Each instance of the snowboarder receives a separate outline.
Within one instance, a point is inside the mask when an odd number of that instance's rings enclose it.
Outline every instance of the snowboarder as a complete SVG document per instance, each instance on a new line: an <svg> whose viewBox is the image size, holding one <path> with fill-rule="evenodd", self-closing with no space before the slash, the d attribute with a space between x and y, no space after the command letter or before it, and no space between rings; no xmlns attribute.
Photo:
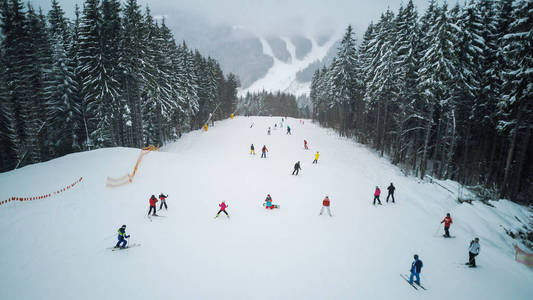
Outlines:
<svg viewBox="0 0 533 300"><path fill-rule="evenodd" d="M394 194L395 188L392 182L391 182L390 186L387 188L388 192L388 193L386 200L387 204L389 200L389 197L392 197L392 203L395 203Z"/></svg>
<svg viewBox="0 0 533 300"><path fill-rule="evenodd" d="M299 160L294 166L294 170L292 174L292 175L298 175L299 171L300 169L301 171L300 162ZM296 171L296 174L295 173Z"/></svg>
<svg viewBox="0 0 533 300"><path fill-rule="evenodd" d="M165 200L166 200L167 197L168 199L168 195L164 195L162 192L159 196L159 198L161 202L160 207L160 211L165 205L165 210L169 209L168 208Z"/></svg>
<svg viewBox="0 0 533 300"><path fill-rule="evenodd" d="M290 135L291 135L291 130L290 126L287 125L287 134Z"/></svg>
<svg viewBox="0 0 533 300"><path fill-rule="evenodd" d="M423 266L423 264L421 260L419 260L419 258L417 254L414 255L414 260L412 264L410 272L411 272L409 283L413 284L413 277L416 277L416 279L415 283L419 285L420 285L420 277L421 269Z"/></svg>
<svg viewBox="0 0 533 300"><path fill-rule="evenodd" d="M326 208L328 213L331 218L332 216L330 210L330 200L328 196L327 195L323 201L323 205L320 211L320 214L318 215L322 215L325 208Z"/></svg>
<svg viewBox="0 0 533 300"><path fill-rule="evenodd" d="M449 230L450 225L453 223L452 219L450 215L450 213L447 213L446 217L440 222L441 224L444 223L444 228L445 234L443 236L448 238L450 237Z"/></svg>
<svg viewBox="0 0 533 300"><path fill-rule="evenodd" d="M255 155L255 151L254 146L252 143L250 148L251 150L250 154L253 155L251 154Z"/></svg>
<svg viewBox="0 0 533 300"><path fill-rule="evenodd" d="M467 263L465 263L471 267L476 267L475 257L479 254L480 250L479 239L477 236L475 239L471 241L469 248L469 262Z"/></svg>
<svg viewBox="0 0 533 300"><path fill-rule="evenodd" d="M315 160L314 158L313 164L316 163L318 163L319 154L318 150L315 155Z"/></svg>
<svg viewBox="0 0 533 300"><path fill-rule="evenodd" d="M126 235L125 231L126 229L126 225L122 225L122 227L118 229L118 241L115 247L116 248L120 248L124 249L125 248L127 244L127 240L126 239L130 237L130 235ZM122 245L122 246L119 245L123 244Z"/></svg>
<svg viewBox="0 0 533 300"><path fill-rule="evenodd" d="M267 194L267 196L265 200L266 203L265 206L266 209L271 209L271 210L275 208L275 205L272 204L272 199L270 195L271 194Z"/></svg>
<svg viewBox="0 0 533 300"><path fill-rule="evenodd" d="M222 201L221 204L219 204L220 209L216 215L215 218L217 218L221 212L224 212L229 219L229 214L227 213L225 209L229 206L225 204L225 201Z"/></svg>
<svg viewBox="0 0 533 300"><path fill-rule="evenodd" d="M380 196L381 191L380 190L378 186L377 185L375 190L373 204L374 206L376 202L376 199L381 206L382 204L379 198Z"/></svg>
<svg viewBox="0 0 533 300"><path fill-rule="evenodd" d="M156 204L158 200L157 199L155 196L156 195L152 195L150 199L149 198L150 208L148 214L149 216L153 209L153 215L156 216L157 216L156 211Z"/></svg>
<svg viewBox="0 0 533 300"><path fill-rule="evenodd" d="M268 152L268 150L265 145L262 147L262 153L261 158L266 158L266 152Z"/></svg>
<svg viewBox="0 0 533 300"><path fill-rule="evenodd" d="M307 150L308 150L307 142L308 141L304 140L304 149Z"/></svg>
<svg viewBox="0 0 533 300"><path fill-rule="evenodd" d="M267 134L270 135L271 135L271 127L268 127L268 129Z"/></svg>

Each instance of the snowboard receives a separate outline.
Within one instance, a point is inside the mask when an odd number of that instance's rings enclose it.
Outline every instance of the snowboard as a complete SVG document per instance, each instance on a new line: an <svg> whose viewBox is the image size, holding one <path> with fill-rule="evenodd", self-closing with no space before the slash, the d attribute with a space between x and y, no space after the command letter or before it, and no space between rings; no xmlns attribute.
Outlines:
<svg viewBox="0 0 533 300"><path fill-rule="evenodd" d="M129 244L124 248L118 248L112 247L111 250L114 251L126 250L130 248L141 246L141 244L139 243L131 243L133 244Z"/></svg>
<svg viewBox="0 0 533 300"><path fill-rule="evenodd" d="M409 278L410 277L404 274L400 274L401 277L410 285L414 288L416 289L414 290L418 290L418 288L420 288L424 290L426 290L427 289L423 286L415 283L410 283Z"/></svg>

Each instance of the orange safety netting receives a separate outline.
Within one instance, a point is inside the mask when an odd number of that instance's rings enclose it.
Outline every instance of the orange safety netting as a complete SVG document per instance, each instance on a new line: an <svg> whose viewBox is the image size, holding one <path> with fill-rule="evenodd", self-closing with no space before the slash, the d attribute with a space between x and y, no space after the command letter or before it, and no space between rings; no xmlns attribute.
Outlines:
<svg viewBox="0 0 533 300"><path fill-rule="evenodd" d="M65 192L69 190L79 183L84 179L81 176L78 180L73 183L68 185L53 192L36 196L24 197L10 197L10 198L6 200L0 201L0 205L6 204L12 201L30 201L49 198L51 196Z"/></svg>
<svg viewBox="0 0 533 300"><path fill-rule="evenodd" d="M138 158L131 174L126 174L122 176L117 178L107 177L106 187L118 187L126 184L131 183L138 169L139 165L142 160L144 156L152 151L158 151L159 147L158 147L151 145L150 146L143 148Z"/></svg>
<svg viewBox="0 0 533 300"><path fill-rule="evenodd" d="M529 266L533 266L533 254L528 253L519 248L517 245L514 245L516 251L515 254L515 260L519 262Z"/></svg>

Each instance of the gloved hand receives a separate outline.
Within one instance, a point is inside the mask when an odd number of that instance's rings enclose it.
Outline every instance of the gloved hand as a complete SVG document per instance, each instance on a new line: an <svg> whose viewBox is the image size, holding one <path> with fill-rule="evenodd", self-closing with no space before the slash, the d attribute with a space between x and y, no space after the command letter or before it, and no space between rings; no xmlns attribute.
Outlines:
<svg viewBox="0 0 533 300"><path fill-rule="evenodd" d="M130 236L131 235L127 235L126 237L125 235L125 238L129 238Z"/></svg>

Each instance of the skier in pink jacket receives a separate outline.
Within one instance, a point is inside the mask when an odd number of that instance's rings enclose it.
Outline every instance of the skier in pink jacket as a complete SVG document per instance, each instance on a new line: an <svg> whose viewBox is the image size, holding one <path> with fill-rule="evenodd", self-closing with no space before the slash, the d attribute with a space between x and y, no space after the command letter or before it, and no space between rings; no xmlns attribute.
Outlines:
<svg viewBox="0 0 533 300"><path fill-rule="evenodd" d="M215 218L217 218L221 212L224 212L227 216L229 219L229 214L227 213L225 209L229 206L225 204L225 201L222 201L221 204L219 204L220 209L216 215Z"/></svg>
<svg viewBox="0 0 533 300"><path fill-rule="evenodd" d="M378 202L378 204L382 205L382 204L379 198L381 192L378 186L377 185L375 191L374 196L374 198L373 205L377 204L376 203L376 199Z"/></svg>

